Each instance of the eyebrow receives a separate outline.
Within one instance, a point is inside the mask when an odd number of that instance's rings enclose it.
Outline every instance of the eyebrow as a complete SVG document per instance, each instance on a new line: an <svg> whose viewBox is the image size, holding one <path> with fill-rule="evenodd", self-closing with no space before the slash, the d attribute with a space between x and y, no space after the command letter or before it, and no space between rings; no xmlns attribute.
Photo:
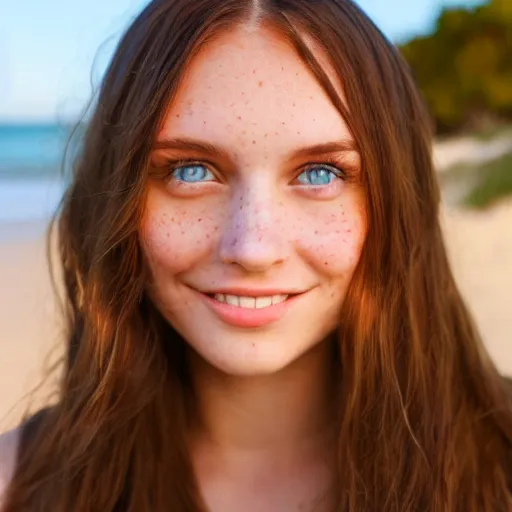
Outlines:
<svg viewBox="0 0 512 512"><path fill-rule="evenodd" d="M205 141L198 140L186 138L160 139L153 146L153 150L173 150L190 151L203 154L214 157L221 158L225 160L232 160L228 151ZM356 143L353 139L348 138L340 140L322 143L312 145L301 148L291 153L288 160L293 160L305 157L309 157L317 155L323 155L331 153L352 152L357 152L358 150Z"/></svg>

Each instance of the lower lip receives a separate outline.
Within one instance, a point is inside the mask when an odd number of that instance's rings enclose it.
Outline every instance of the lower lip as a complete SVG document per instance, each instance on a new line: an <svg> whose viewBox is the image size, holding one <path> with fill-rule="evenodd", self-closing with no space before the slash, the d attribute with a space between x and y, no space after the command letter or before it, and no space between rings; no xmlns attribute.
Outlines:
<svg viewBox="0 0 512 512"><path fill-rule="evenodd" d="M293 305L301 298L303 294L295 295L278 304L259 309L253 308L244 308L235 306L219 301L208 295L200 293L205 300L208 306L225 322L231 325L239 327L250 328L262 327L271 324L280 320Z"/></svg>

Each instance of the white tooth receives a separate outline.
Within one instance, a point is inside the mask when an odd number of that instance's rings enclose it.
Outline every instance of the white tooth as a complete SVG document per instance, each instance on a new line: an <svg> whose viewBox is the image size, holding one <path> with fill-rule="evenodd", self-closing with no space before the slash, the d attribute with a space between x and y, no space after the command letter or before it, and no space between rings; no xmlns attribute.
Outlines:
<svg viewBox="0 0 512 512"><path fill-rule="evenodd" d="M239 302L239 297L234 295L225 295L225 299L226 303L230 305L239 307L240 303Z"/></svg>
<svg viewBox="0 0 512 512"><path fill-rule="evenodd" d="M272 305L272 297L257 297L255 303L255 307L258 309L268 307Z"/></svg>
<svg viewBox="0 0 512 512"><path fill-rule="evenodd" d="M272 304L278 304L284 302L288 297L288 295L275 295L273 296L272 297Z"/></svg>
<svg viewBox="0 0 512 512"><path fill-rule="evenodd" d="M240 307L245 308L255 308L255 298L253 297L247 297L241 296L243 297L239 297L239 299Z"/></svg>
<svg viewBox="0 0 512 512"><path fill-rule="evenodd" d="M217 301L221 302L225 302L225 295L220 293L218 293L214 295L214 297Z"/></svg>

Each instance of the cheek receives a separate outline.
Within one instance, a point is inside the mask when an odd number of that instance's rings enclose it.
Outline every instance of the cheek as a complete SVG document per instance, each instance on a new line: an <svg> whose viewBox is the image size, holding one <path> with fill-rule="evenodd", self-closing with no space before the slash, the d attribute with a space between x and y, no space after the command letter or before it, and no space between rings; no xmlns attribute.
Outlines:
<svg viewBox="0 0 512 512"><path fill-rule="evenodd" d="M298 245L305 259L318 270L333 277L350 277L358 262L360 257L367 230L365 213L364 208L359 201L344 201L343 204L329 204L319 209L316 215L303 218L297 238Z"/></svg>
<svg viewBox="0 0 512 512"><path fill-rule="evenodd" d="M149 201L146 214L143 220L140 233L142 246L151 268L156 272L161 269L174 274L182 272L193 266L198 261L208 256L211 252L214 237L218 231L218 222L208 212L207 208L182 208L174 206L165 205L158 201Z"/></svg>

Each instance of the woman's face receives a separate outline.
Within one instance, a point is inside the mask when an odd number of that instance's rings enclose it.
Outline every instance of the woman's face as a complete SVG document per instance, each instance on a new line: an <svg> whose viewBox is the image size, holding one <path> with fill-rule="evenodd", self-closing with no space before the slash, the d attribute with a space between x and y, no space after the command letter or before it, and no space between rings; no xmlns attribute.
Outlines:
<svg viewBox="0 0 512 512"><path fill-rule="evenodd" d="M364 194L359 180L360 158L348 127L316 79L282 36L264 28L249 30L241 28L225 34L208 45L194 58L169 109L152 154L148 197L140 235L152 278L149 287L152 300L170 323L205 361L222 371L234 375L256 375L279 371L321 342L335 329L340 319L340 308L360 255L366 233ZM327 60L320 52L316 54L330 73ZM342 98L341 84L329 73Z"/></svg>

